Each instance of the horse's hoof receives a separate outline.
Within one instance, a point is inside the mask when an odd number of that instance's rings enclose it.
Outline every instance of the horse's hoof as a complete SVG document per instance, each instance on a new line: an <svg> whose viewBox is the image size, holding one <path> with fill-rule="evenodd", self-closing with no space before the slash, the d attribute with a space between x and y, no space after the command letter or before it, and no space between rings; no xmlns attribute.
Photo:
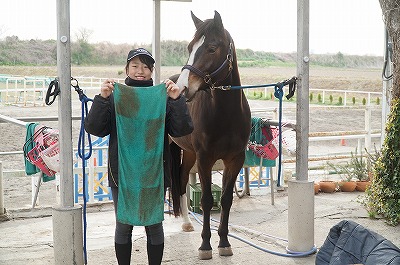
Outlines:
<svg viewBox="0 0 400 265"><path fill-rule="evenodd" d="M218 248L219 252L219 255L222 256L232 256L233 254L232 248L230 246L228 247L220 247Z"/></svg>
<svg viewBox="0 0 400 265"><path fill-rule="evenodd" d="M186 232L190 232L194 231L194 227L193 227L192 223L183 223L182 226L181 225L183 231Z"/></svg>
<svg viewBox="0 0 400 265"><path fill-rule="evenodd" d="M207 260L212 259L212 250L199 250L199 259L202 260Z"/></svg>

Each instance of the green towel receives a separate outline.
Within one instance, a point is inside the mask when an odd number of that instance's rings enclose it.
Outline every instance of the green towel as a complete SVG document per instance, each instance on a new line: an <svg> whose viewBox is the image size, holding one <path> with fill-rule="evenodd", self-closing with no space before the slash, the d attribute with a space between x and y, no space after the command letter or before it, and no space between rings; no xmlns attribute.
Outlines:
<svg viewBox="0 0 400 265"><path fill-rule="evenodd" d="M254 117L253 116L251 120L252 124L251 133L249 139L249 141L264 145L268 142L266 138L262 132L262 127L264 126L262 118ZM253 151L249 150L246 150L246 155L244 165L247 166L251 167L256 166L260 166L260 157L256 156ZM274 167L276 164L275 160L271 160L263 159L262 162L262 166L267 167Z"/></svg>
<svg viewBox="0 0 400 265"><path fill-rule="evenodd" d="M33 149L35 145L34 141L29 141L33 136L35 132L35 129L38 124L39 123L26 123L26 137L25 141L30 143L23 147L27 149L23 151L26 152L26 153ZM37 173L40 172L40 169L25 158L24 157L25 167L25 173L28 175L32 175ZM45 182L50 181L55 179L55 176L48 176L44 173L42 177L43 182Z"/></svg>
<svg viewBox="0 0 400 265"><path fill-rule="evenodd" d="M164 182L163 155L165 120L167 95L164 83L153 87L130 87L119 83L115 83L114 96L118 144L119 168L119 175L117 219L120 222L125 224L146 226L162 222L164 219Z"/></svg>

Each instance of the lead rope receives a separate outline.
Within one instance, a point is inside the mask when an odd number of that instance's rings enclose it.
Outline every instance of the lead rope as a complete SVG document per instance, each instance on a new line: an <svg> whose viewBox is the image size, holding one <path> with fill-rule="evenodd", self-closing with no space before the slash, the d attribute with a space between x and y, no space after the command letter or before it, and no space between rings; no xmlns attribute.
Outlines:
<svg viewBox="0 0 400 265"><path fill-rule="evenodd" d="M78 141L78 154L82 161L82 174L83 182L82 186L83 192L83 229L83 244L84 260L84 264L87 264L87 254L86 237L87 231L86 210L87 206L86 185L86 171L85 173L86 161L92 156L92 144L90 134L87 133L89 151L85 155L85 139L84 120L88 113L88 102L93 101L93 100L87 97L79 86L78 82L75 78L71 77L71 85L79 95L79 99L81 102L81 124L79 136ZM50 83L47 91L45 101L46 105L51 105L55 101L56 97L60 94L59 82L57 78Z"/></svg>
<svg viewBox="0 0 400 265"><path fill-rule="evenodd" d="M92 153L92 144L90 134L86 133L84 129L84 120L88 113L88 102L92 102L93 100L87 97L79 86L77 80L73 78L70 80L76 81L76 85L71 84L75 89L79 96L79 100L81 101L81 124L79 136L78 141L78 154L82 161L82 168L83 182L82 186L83 192L83 198L84 202L83 207L83 213L84 233L83 240L84 240L83 244L84 258L85 264L87 264L87 251L86 242L87 226L86 213L87 203L88 197L87 199L86 184L86 174L85 170L86 166L86 161L91 157ZM85 153L85 138L86 138L85 134L87 135L88 143L88 147L89 149L87 153Z"/></svg>
<svg viewBox="0 0 400 265"><path fill-rule="evenodd" d="M283 86L285 86L281 83L277 83L274 88L275 89L274 96L279 99L279 110L278 123L279 143L279 147L278 166L277 187L280 187L281 174L281 170L282 166L281 167L282 159L282 98L284 93L283 90Z"/></svg>

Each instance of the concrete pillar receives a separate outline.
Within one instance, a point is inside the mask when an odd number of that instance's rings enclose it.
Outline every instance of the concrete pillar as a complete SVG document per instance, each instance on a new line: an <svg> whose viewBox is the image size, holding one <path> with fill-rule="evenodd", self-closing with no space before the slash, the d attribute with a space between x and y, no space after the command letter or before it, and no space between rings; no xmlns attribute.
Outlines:
<svg viewBox="0 0 400 265"><path fill-rule="evenodd" d="M56 0L57 14L57 71L61 93L58 97L59 108L58 109L58 119L60 152L60 205L53 208L53 237L55 264L79 265L84 264L83 251L82 212L81 206L74 206L73 162L72 133L71 73L70 24L70 0Z"/></svg>
<svg viewBox="0 0 400 265"><path fill-rule="evenodd" d="M153 77L154 83L155 85L160 84L161 61L161 46L160 42L161 20L160 18L161 14L161 5L160 0L154 0L153 3L153 38L152 49L152 53L155 59L155 70L153 73Z"/></svg>
<svg viewBox="0 0 400 265"><path fill-rule="evenodd" d="M73 264L80 265L84 264L83 250L82 231L82 207L79 205L72 207L68 208L64 207L57 208L53 208L52 218L53 224L53 236L55 264L64 264L68 265Z"/></svg>
<svg viewBox="0 0 400 265"><path fill-rule="evenodd" d="M3 170L2 163L0 160L0 215L4 215L5 213L4 201L4 197L3 180Z"/></svg>
<svg viewBox="0 0 400 265"><path fill-rule="evenodd" d="M307 252L312 250L314 246L314 181L309 181L289 180L288 185L288 250L295 252Z"/></svg>

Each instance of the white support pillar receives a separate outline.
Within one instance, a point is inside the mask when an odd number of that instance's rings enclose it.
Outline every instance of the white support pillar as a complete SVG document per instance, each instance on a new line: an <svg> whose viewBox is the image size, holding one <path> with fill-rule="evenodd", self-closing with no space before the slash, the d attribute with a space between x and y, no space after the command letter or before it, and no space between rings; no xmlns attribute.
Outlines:
<svg viewBox="0 0 400 265"><path fill-rule="evenodd" d="M82 222L82 214L81 207L77 207L63 208L54 208L52 215L53 235L55 264L71 264L82 265L84 264L83 257Z"/></svg>
<svg viewBox="0 0 400 265"><path fill-rule="evenodd" d="M4 200L4 196L3 181L3 170L2 161L0 161L0 216L5 214Z"/></svg>
<svg viewBox="0 0 400 265"><path fill-rule="evenodd" d="M365 111L365 126L366 136L364 142L364 147L369 151L367 152L371 151L372 144L371 137L371 132L372 114L371 105L367 105ZM361 155L363 152L363 150L359 149L358 151Z"/></svg>
<svg viewBox="0 0 400 265"><path fill-rule="evenodd" d="M314 247L314 181L304 181L292 180L288 182L288 232L288 250L296 252L310 252Z"/></svg>
<svg viewBox="0 0 400 265"><path fill-rule="evenodd" d="M297 75L298 79L297 86L296 142L296 180L290 180L288 183L288 197L289 201L288 214L288 250L298 252L307 252L312 250L314 246L314 193L313 182L308 181L308 171L309 119L309 0L297 0Z"/></svg>
<svg viewBox="0 0 400 265"><path fill-rule="evenodd" d="M152 54L155 59L155 70L153 75L154 85L158 84L163 80L160 80L161 62L161 46L160 42L161 22L161 1L187 2L192 2L192 0L153 0L153 35L152 50Z"/></svg>
<svg viewBox="0 0 400 265"><path fill-rule="evenodd" d="M156 62L155 63L155 69L153 79L154 77L154 84L156 85L160 83L161 59L161 52L160 35L161 21L160 23L161 7L160 0L153 0L154 4L153 29L153 38L152 49L152 53L154 56Z"/></svg>
<svg viewBox="0 0 400 265"><path fill-rule="evenodd" d="M57 0L56 4L57 10L57 68L59 84L61 92L58 98L59 107L58 112L60 139L60 206L53 208L53 237L55 264L75 264L79 265L84 264L83 251L82 211L81 206L74 206L73 167L72 157L73 153L72 146L72 114L71 91L71 70L70 29L70 0Z"/></svg>

